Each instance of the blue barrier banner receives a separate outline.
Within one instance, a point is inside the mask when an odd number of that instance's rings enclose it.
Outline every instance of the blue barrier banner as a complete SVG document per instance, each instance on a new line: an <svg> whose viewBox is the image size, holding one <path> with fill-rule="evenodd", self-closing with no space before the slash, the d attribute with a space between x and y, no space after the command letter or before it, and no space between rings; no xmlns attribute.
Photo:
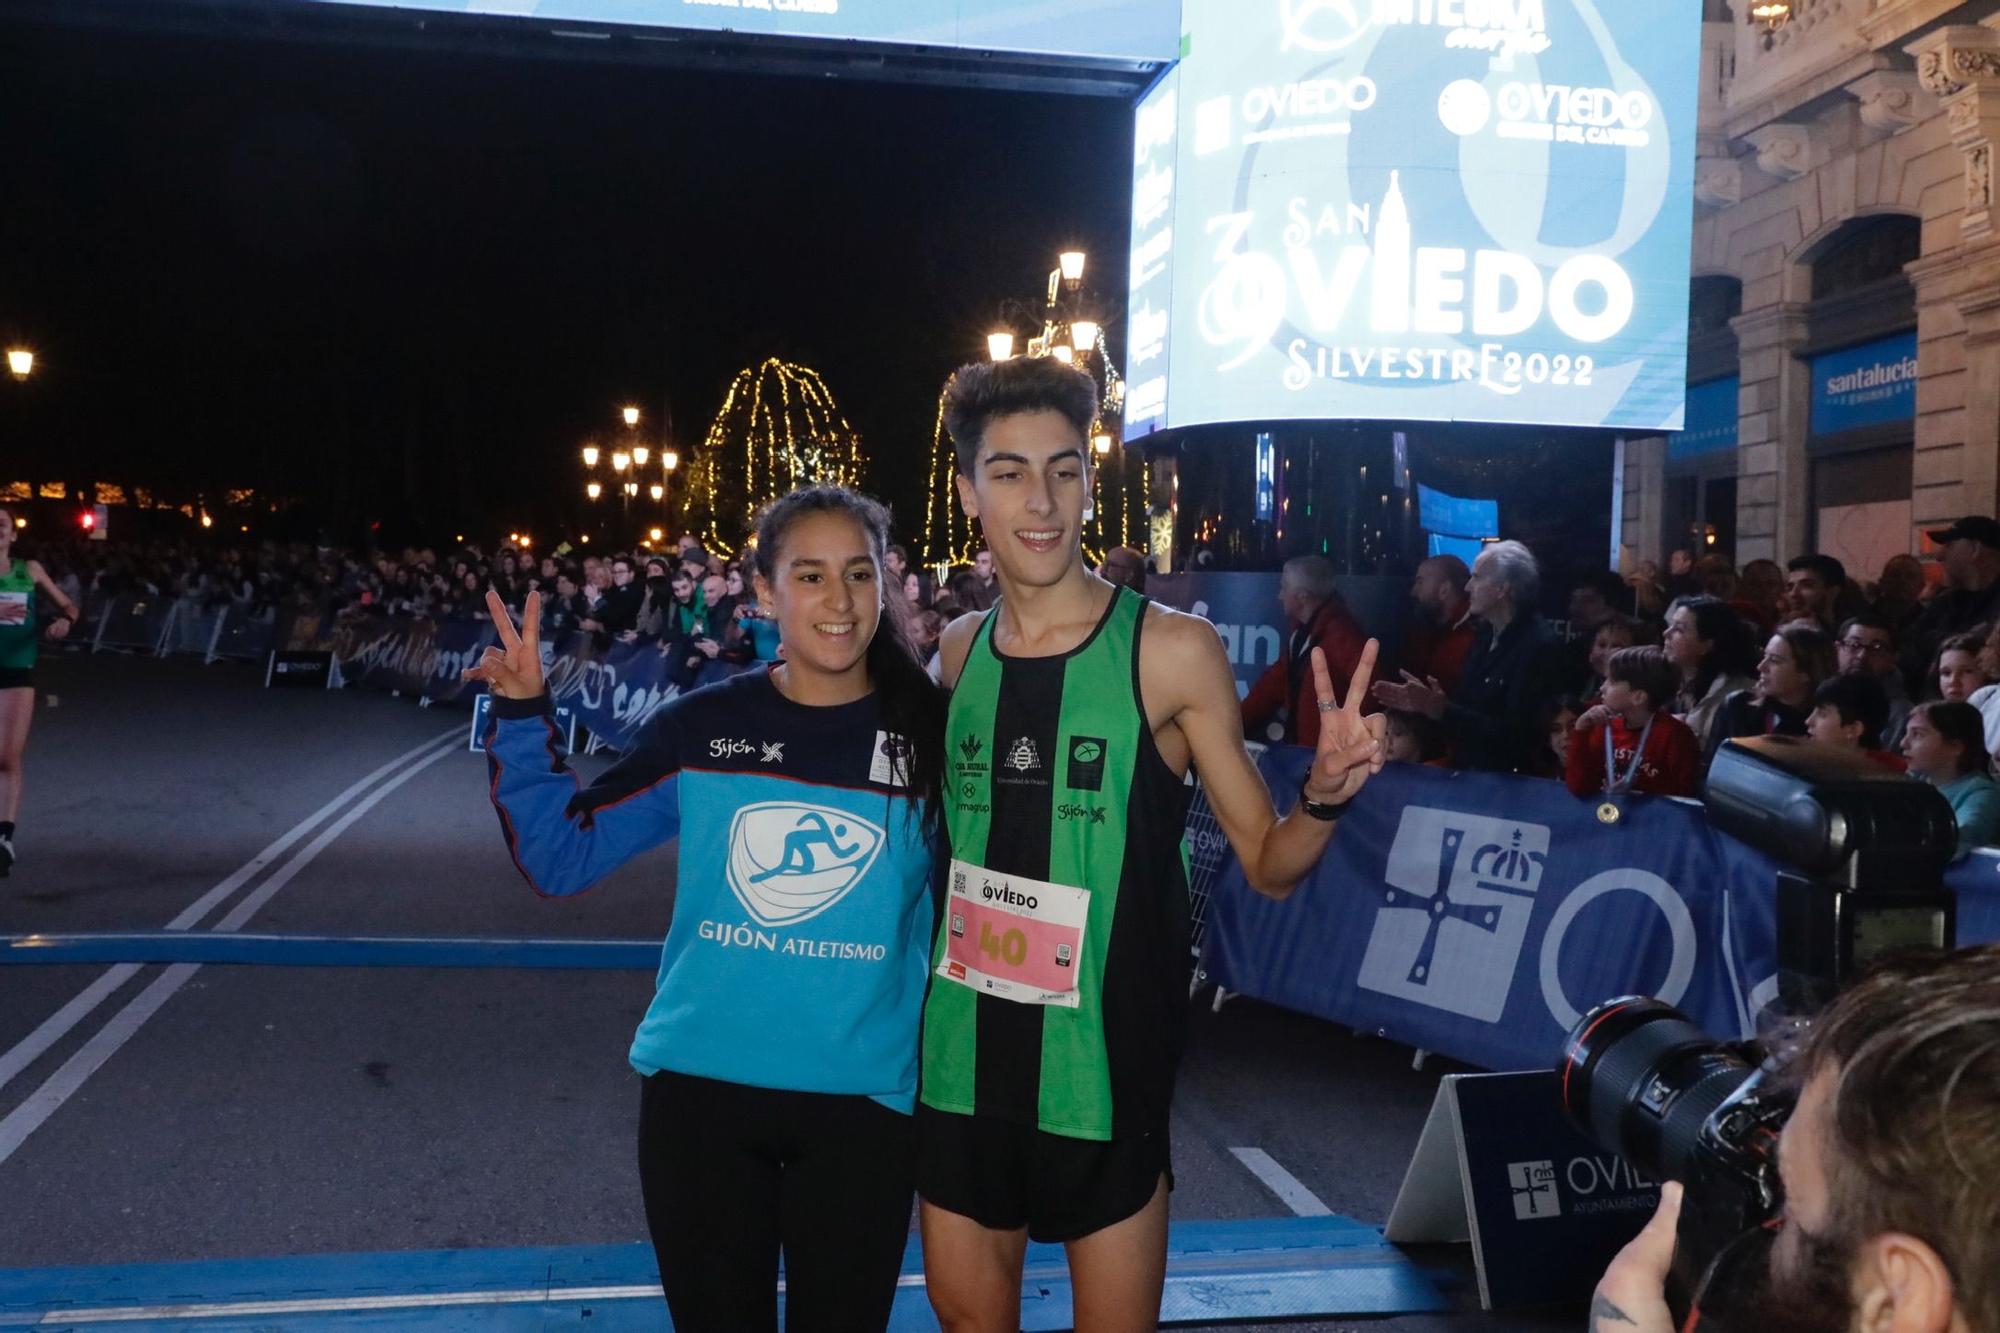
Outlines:
<svg viewBox="0 0 2000 1333"><path fill-rule="evenodd" d="M303 618L278 637L296 649L334 652L344 683L417 695L433 703L471 702L479 691L461 678L498 636L486 622L437 622L381 616L348 616L330 624ZM682 690L722 680L746 668L728 663L710 662L690 681L674 682L660 643L615 643L599 649L590 634L577 632L559 644L543 642L543 665L549 692L559 711L571 711L595 739L614 749L627 749L639 727Z"/></svg>
<svg viewBox="0 0 2000 1333"><path fill-rule="evenodd" d="M1823 435L1870 425L1914 420L1918 367L1915 331L1813 357L1811 364L1812 386L1810 426L1813 435Z"/></svg>
<svg viewBox="0 0 2000 1333"><path fill-rule="evenodd" d="M1698 806L1634 797L1618 825L1599 824L1593 808L1553 782L1391 764L1363 789L1314 874L1283 903L1252 894L1233 858L1220 877L1210 909L1204 968L1221 986L1494 1070L1551 1066L1570 1026L1582 1011L1613 995L1645 992L1675 1003L1706 1029L1730 1037L1751 1032L1754 996L1773 991L1774 952L1770 905L1776 863L1710 829ZM1274 791L1295 791L1311 755L1290 747L1267 753L1260 766Z"/></svg>
<svg viewBox="0 0 2000 1333"><path fill-rule="evenodd" d="M1371 780L1349 810L1315 872L1282 903L1254 894L1227 850L1209 907L1202 965L1210 979L1229 989L1493 1070L1551 1066L1571 1023L1597 1002L1621 994L1658 995L1718 1037L1753 1036L1756 1013L1776 997L1775 861L1710 827L1699 804L1658 798L1630 797L1618 824L1600 824L1594 806L1551 781L1395 764ZM1946 882L1958 892L1958 942L1966 944L2000 938L2000 854L1983 850L1950 869ZM1274 793L1294 793L1312 756L1286 746L1265 753L1259 768Z"/></svg>
<svg viewBox="0 0 2000 1333"><path fill-rule="evenodd" d="M463 671L478 662L485 648L497 642L497 635L489 622L439 622L381 617L347 617L336 622L326 643L313 645L333 650L345 682L417 695L438 702L450 702L472 694L462 676Z"/></svg>
<svg viewBox="0 0 2000 1333"><path fill-rule="evenodd" d="M1217 572L1198 571L1149 576L1145 593L1166 606L1211 620L1222 640L1242 696L1271 665L1281 661L1292 629L1278 602L1279 573ZM1409 611L1407 578L1351 574L1337 578L1335 585L1355 618L1391 652L1401 643Z"/></svg>

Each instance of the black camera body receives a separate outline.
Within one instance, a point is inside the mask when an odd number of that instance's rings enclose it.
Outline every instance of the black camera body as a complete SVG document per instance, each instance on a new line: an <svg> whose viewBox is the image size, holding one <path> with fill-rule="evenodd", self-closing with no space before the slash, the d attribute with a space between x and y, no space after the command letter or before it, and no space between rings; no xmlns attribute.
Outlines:
<svg viewBox="0 0 2000 1333"><path fill-rule="evenodd" d="M1795 868L1779 873L1776 887L1779 993L1783 1010L1800 1015L1815 1009L1883 953L1911 947L1951 948L1955 938L1955 904L1941 877L1955 849L1958 828L1947 801L1931 786L1894 775L1864 756L1789 737L1725 742L1712 766L1704 797L1713 824ZM1717 1041L1661 1000L1624 996L1596 1006L1570 1032L1558 1068L1566 1110L1587 1133L1655 1178L1681 1181L1684 1194L1667 1296L1678 1326L1726 1315L1733 1293L1761 1281L1766 1245L1783 1200L1776 1148L1795 1099L1758 1044Z"/></svg>
<svg viewBox="0 0 2000 1333"><path fill-rule="evenodd" d="M1778 876L1776 907L1780 999L1787 1010L1801 1014L1818 1008L1878 955L1910 947L1948 948L1955 937L1955 897L1942 885L1942 872L1956 851L1957 825L1948 803L1934 787L1891 772L1865 755L1798 738L1773 736L1726 742L1716 754L1703 795L1712 824L1794 868Z"/></svg>

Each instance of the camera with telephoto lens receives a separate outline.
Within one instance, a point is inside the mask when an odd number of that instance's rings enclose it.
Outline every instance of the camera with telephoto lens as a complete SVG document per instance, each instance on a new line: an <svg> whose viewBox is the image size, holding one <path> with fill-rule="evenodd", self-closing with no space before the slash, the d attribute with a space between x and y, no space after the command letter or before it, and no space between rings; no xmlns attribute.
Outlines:
<svg viewBox="0 0 2000 1333"><path fill-rule="evenodd" d="M1720 1042L1660 999L1632 996L1605 1001L1580 1018L1565 1044L1558 1072L1566 1112L1588 1135L1654 1179L1680 1181L1684 1194L1667 1294L1678 1328L1698 1306L1713 1318L1726 1312L1724 1293L1741 1280L1736 1265L1756 1250L1745 1243L1776 1217L1783 1202L1775 1147L1794 1100L1757 1044Z"/></svg>
<svg viewBox="0 0 2000 1333"><path fill-rule="evenodd" d="M1684 1193L1667 1296L1679 1327L1720 1319L1763 1275L1763 1257L1783 1200L1775 1148L1794 1101L1763 1044L1714 1038L1666 1002L1624 996L1595 1006L1570 1032L1557 1067L1566 1112L1592 1138L1656 1179L1681 1181ZM1793 738L1766 737L1725 743L1712 765L1703 798L1713 825L1788 865L1775 884L1779 1016L1806 1017L1881 955L1912 947L1950 949L1955 943L1955 904L1941 877L1956 844L1957 826L1949 805L1934 787L1895 775L1864 756Z"/></svg>

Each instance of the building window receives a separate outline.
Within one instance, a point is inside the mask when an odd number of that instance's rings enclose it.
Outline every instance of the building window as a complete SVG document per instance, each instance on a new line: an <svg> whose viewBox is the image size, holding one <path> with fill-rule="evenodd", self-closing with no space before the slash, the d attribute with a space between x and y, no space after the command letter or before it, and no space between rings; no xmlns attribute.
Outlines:
<svg viewBox="0 0 2000 1333"><path fill-rule="evenodd" d="M1852 220L1828 239L1811 265L1811 299L1819 301L1864 289L1885 281L1903 279L1903 267L1921 255L1921 220L1900 214Z"/></svg>

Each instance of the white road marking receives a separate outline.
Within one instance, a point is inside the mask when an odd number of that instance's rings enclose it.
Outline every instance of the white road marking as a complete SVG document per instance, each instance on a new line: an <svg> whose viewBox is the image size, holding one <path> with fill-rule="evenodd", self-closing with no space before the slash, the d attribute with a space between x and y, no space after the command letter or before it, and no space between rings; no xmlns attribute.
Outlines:
<svg viewBox="0 0 2000 1333"><path fill-rule="evenodd" d="M445 739L461 735L463 728L455 728L379 766L320 807L218 884L169 922L165 930L189 930L221 903L343 805L399 767L415 759ZM139 964L119 964L106 972L13 1047L0 1056L0 1090L55 1045L141 969Z"/></svg>
<svg viewBox="0 0 2000 1333"><path fill-rule="evenodd" d="M1312 1191L1265 1152L1257 1148L1234 1147L1229 1150L1253 1175L1297 1216L1332 1216L1332 1211Z"/></svg>
<svg viewBox="0 0 2000 1333"><path fill-rule="evenodd" d="M36 1090L0 1122L0 1165L4 1162L110 1058L200 968L200 964L175 964L130 1002ZM434 763L456 752L459 727L434 743L434 751L379 786L291 858L272 878L247 898L216 926L217 933L233 933L329 844L396 789Z"/></svg>
<svg viewBox="0 0 2000 1333"><path fill-rule="evenodd" d="M592 1287L564 1287L261 1301L226 1302L52 1310L23 1322L24 1326L127 1322L174 1319L228 1319L264 1316L556 1302L601 1302L617 1300L661 1300L661 1289L658 1283ZM898 1289L920 1288L926 1284L922 1272L898 1276ZM0 1328L15 1322L0 1313ZM781 1278L776 1287L782 1293L786 1284Z"/></svg>

